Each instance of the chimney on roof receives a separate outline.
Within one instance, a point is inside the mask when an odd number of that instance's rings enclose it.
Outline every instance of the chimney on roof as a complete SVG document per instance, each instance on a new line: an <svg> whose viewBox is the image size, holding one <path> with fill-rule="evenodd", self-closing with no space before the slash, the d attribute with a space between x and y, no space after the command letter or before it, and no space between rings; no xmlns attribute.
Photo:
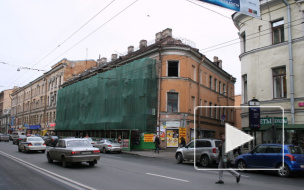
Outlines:
<svg viewBox="0 0 304 190"><path fill-rule="evenodd" d="M218 57L216 56L213 57L215 63L218 62Z"/></svg>
<svg viewBox="0 0 304 190"><path fill-rule="evenodd" d="M162 31L162 39L168 37L168 36L172 37L172 29L168 28Z"/></svg>
<svg viewBox="0 0 304 190"><path fill-rule="evenodd" d="M155 42L160 41L162 38L162 32L159 32L155 34Z"/></svg>
<svg viewBox="0 0 304 190"><path fill-rule="evenodd" d="M139 48L141 49L145 47L147 47L147 40L141 40L140 43Z"/></svg>
<svg viewBox="0 0 304 190"><path fill-rule="evenodd" d="M107 58L103 57L104 58L100 58L97 60L98 66L101 65L105 64L107 62Z"/></svg>
<svg viewBox="0 0 304 190"><path fill-rule="evenodd" d="M222 67L222 60L218 60L218 65L221 69Z"/></svg>
<svg viewBox="0 0 304 190"><path fill-rule="evenodd" d="M118 55L116 54L112 54L111 59L111 61L115 61L117 59Z"/></svg>
<svg viewBox="0 0 304 190"><path fill-rule="evenodd" d="M134 46L129 46L128 49L128 54L134 52Z"/></svg>

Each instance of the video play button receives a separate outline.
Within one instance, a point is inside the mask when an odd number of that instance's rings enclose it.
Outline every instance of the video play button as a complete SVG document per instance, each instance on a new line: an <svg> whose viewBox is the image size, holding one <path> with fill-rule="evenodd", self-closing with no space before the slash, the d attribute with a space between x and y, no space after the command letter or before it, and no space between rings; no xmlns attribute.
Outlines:
<svg viewBox="0 0 304 190"><path fill-rule="evenodd" d="M226 136L225 145L226 145L225 149L225 153L227 153L230 151L231 151L239 146L243 145L245 143L250 141L254 139L254 137L245 133L238 129L232 126L227 123L225 123L225 138Z"/></svg>

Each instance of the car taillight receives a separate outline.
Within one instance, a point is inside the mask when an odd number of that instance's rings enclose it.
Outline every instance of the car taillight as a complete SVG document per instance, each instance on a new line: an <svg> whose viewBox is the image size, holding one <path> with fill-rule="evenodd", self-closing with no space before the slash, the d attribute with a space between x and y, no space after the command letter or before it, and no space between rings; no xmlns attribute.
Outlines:
<svg viewBox="0 0 304 190"><path fill-rule="evenodd" d="M286 154L286 156L290 158L290 161L296 161L295 157L294 156L290 154Z"/></svg>
<svg viewBox="0 0 304 190"><path fill-rule="evenodd" d="M213 153L216 153L216 149L218 148L213 148Z"/></svg>
<svg viewBox="0 0 304 190"><path fill-rule="evenodd" d="M78 151L72 151L71 154L74 155L80 154L80 152Z"/></svg>
<svg viewBox="0 0 304 190"><path fill-rule="evenodd" d="M54 141L54 139L50 140L53 141Z"/></svg>
<svg viewBox="0 0 304 190"><path fill-rule="evenodd" d="M112 145L108 145L108 147L112 147Z"/></svg>
<svg viewBox="0 0 304 190"><path fill-rule="evenodd" d="M45 142L43 145L47 146L46 145Z"/></svg>
<svg viewBox="0 0 304 190"><path fill-rule="evenodd" d="M29 143L28 146L32 146L32 143Z"/></svg>
<svg viewBox="0 0 304 190"><path fill-rule="evenodd" d="M21 141L21 139L18 140Z"/></svg>
<svg viewBox="0 0 304 190"><path fill-rule="evenodd" d="M94 154L96 154L100 153L100 150L97 150L93 151Z"/></svg>

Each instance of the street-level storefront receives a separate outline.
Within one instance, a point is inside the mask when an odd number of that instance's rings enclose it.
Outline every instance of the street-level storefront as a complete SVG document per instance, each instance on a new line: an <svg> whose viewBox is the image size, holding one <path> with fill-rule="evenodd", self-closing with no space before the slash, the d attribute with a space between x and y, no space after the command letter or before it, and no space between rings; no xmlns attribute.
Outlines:
<svg viewBox="0 0 304 190"><path fill-rule="evenodd" d="M42 125L29 125L26 130L26 134L30 135L31 134L39 134L40 136L41 126Z"/></svg>

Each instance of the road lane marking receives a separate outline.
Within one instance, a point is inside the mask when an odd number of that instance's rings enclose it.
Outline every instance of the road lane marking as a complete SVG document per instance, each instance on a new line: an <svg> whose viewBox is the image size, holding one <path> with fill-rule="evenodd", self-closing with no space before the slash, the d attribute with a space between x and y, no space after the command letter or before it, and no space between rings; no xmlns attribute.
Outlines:
<svg viewBox="0 0 304 190"><path fill-rule="evenodd" d="M145 173L148 175L150 175L160 177L174 180L186 182L190 182L187 180L186 180L175 178L170 177L166 176L159 175L150 173Z"/></svg>
<svg viewBox="0 0 304 190"><path fill-rule="evenodd" d="M77 182L68 178L64 177L49 171L39 167L30 163L13 156L8 154L1 151L0 150L0 154L17 162L40 173L50 177L67 185L80 190L86 189L91 190L96 190L96 189L85 185Z"/></svg>

